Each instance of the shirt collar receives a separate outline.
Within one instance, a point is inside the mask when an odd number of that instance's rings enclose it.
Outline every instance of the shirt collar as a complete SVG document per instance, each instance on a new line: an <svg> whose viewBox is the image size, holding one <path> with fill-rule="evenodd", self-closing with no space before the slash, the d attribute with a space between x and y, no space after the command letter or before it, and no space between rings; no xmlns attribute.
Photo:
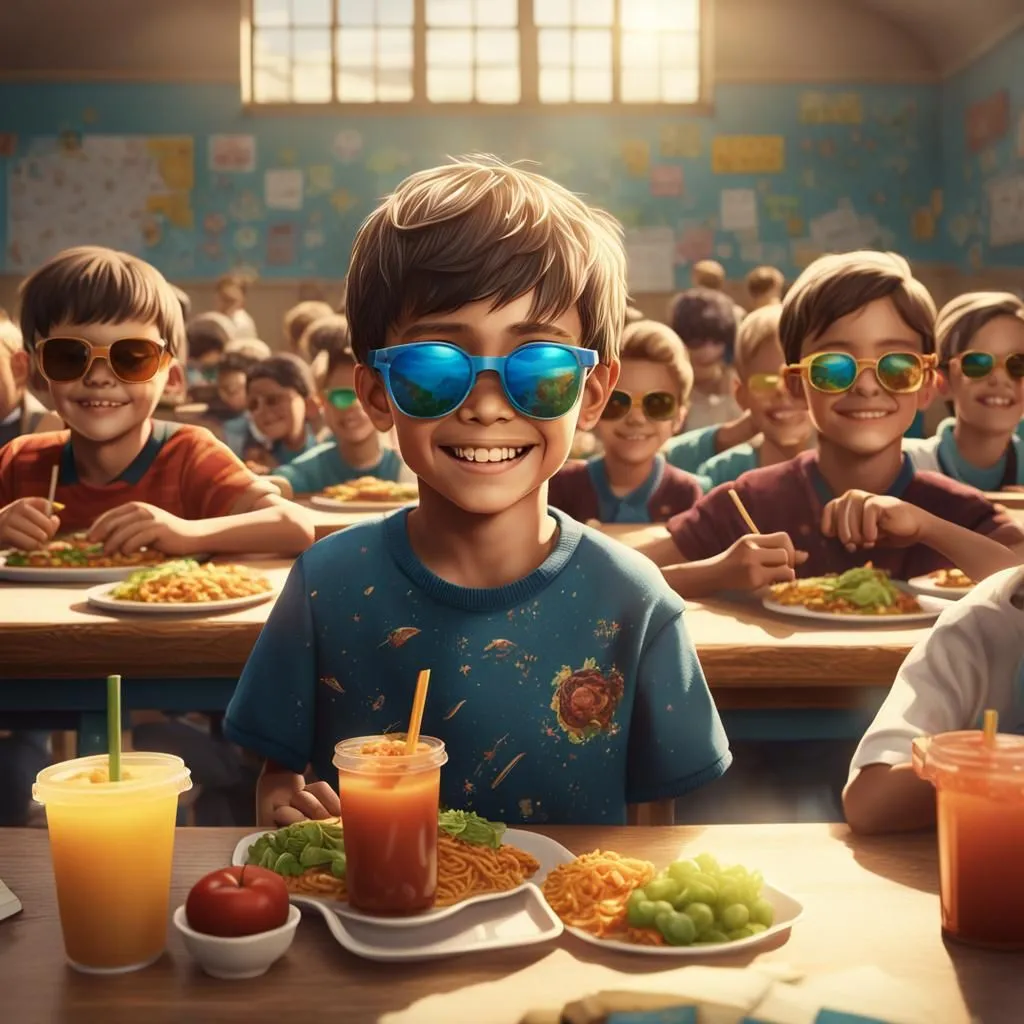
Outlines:
<svg viewBox="0 0 1024 1024"><path fill-rule="evenodd" d="M650 500L660 484L664 473L665 459L661 454L656 454L649 476L638 488L624 496L618 496L611 490L604 457L598 457L587 461L588 473L597 495L599 508L599 519L603 522L614 522L617 511L623 506L645 510Z"/></svg>
<svg viewBox="0 0 1024 1024"><path fill-rule="evenodd" d="M816 452L813 457L808 460L808 471L816 494L823 506L837 497L821 473ZM908 455L904 453L900 470L892 485L885 493L889 496L901 498L914 476L914 467Z"/></svg>
<svg viewBox="0 0 1024 1024"><path fill-rule="evenodd" d="M177 431L179 424L153 420L149 438L137 456L113 482L122 482L132 485L137 485L155 461L167 440ZM78 484L78 478L72 443L70 439L62 447L59 476L59 483L66 486Z"/></svg>

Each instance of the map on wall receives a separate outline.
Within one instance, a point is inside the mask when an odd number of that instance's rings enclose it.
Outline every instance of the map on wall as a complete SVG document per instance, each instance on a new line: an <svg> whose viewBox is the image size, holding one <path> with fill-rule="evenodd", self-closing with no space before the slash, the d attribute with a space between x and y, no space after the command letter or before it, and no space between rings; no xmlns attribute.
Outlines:
<svg viewBox="0 0 1024 1024"><path fill-rule="evenodd" d="M8 176L7 268L27 272L65 247L87 244L99 244L140 254L158 244L166 231L177 229L191 231L194 227L191 193L194 183L194 147L192 137L85 135L66 133L58 137L33 139L27 151L11 164Z"/></svg>

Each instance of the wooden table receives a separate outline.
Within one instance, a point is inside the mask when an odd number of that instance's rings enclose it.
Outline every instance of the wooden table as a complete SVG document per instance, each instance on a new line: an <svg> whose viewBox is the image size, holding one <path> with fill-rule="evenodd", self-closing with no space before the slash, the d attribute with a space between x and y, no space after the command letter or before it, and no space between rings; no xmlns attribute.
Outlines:
<svg viewBox="0 0 1024 1024"><path fill-rule="evenodd" d="M45 831L11 830L0 833L0 874L23 902L24 913L0 924L0 1003L10 1024L121 1024L205 1021L245 1024L315 1019L371 1024L383 1013L403 1009L424 996L502 977L538 963L559 946L580 964L597 962L633 973L665 970L675 963L602 951L566 935L551 945L420 964L381 964L358 960L335 943L320 918L305 916L289 954L260 980L227 983L206 977L189 959L177 933L170 928L168 953L156 965L135 974L111 978L80 975L65 966ZM687 850L689 855L706 850L725 860L753 867L805 904L805 917L789 935L743 955L717 956L700 962L716 966L743 966L756 961L786 965L809 976L850 967L877 966L919 994L933 1024L1016 1024L1022 1017L1021 957L944 944L940 936L937 859L934 834L868 840L850 836L844 826L780 825L655 828L554 828L542 830L577 853L600 847L665 863ZM179 829L170 907L181 905L191 884L205 873L227 863L242 829ZM554 991L530 991L542 1006L550 1001ZM492 1008L488 1022L504 1021L500 1008Z"/></svg>
<svg viewBox="0 0 1024 1024"><path fill-rule="evenodd" d="M989 501L1001 505L1012 513L1024 511L1024 491L1008 491L1004 492L988 492L984 495Z"/></svg>

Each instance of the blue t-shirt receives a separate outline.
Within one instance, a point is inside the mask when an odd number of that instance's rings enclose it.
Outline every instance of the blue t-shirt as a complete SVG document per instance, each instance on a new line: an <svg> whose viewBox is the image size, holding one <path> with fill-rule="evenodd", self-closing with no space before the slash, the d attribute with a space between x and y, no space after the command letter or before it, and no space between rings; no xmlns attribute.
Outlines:
<svg viewBox="0 0 1024 1024"><path fill-rule="evenodd" d="M979 467L965 460L956 444L955 431L956 420L951 416L940 423L933 437L922 439L905 439L903 443L904 450L910 458L916 470L928 470L941 473L984 492L996 492L1007 486L1019 486L1024 484L1024 441L1016 434L1012 436L1002 457L993 466Z"/></svg>
<svg viewBox="0 0 1024 1024"><path fill-rule="evenodd" d="M635 490L624 496L617 496L611 488L603 455L595 457L587 461L588 475L597 497L599 512L598 518L601 523L617 523L636 524L651 522L648 505L664 474L665 460L663 456L656 455L647 479Z"/></svg>
<svg viewBox="0 0 1024 1024"><path fill-rule="evenodd" d="M307 425L305 437L302 448L296 451L289 448L281 441L274 442L270 449L273 457L279 466L287 465L316 447L318 443L316 436L311 426Z"/></svg>
<svg viewBox="0 0 1024 1024"><path fill-rule="evenodd" d="M741 474L750 470L760 468L760 459L758 450L748 443L743 443L711 457L698 468L696 475L700 478L706 492L719 484L735 481Z"/></svg>
<svg viewBox="0 0 1024 1024"><path fill-rule="evenodd" d="M316 493L322 491L327 487L343 483L361 477L370 476L385 480L397 481L403 464L397 452L390 448L382 448L380 459L375 466L365 469L356 469L342 459L337 442L332 440L315 447L296 458L290 463L275 470L275 474L288 480L295 494Z"/></svg>
<svg viewBox="0 0 1024 1024"><path fill-rule="evenodd" d="M534 572L504 588L465 589L436 577L417 559L408 540L405 509L331 535L299 556L249 659L227 711L224 732L233 742L299 773L310 763L321 779L336 781L332 750L340 739L404 730L419 670L432 672L422 732L444 740L450 760L442 770L441 803L508 822L624 824L627 804L675 798L722 775L731 761L727 740L684 621L683 604L649 560L551 508L561 531L553 551Z"/></svg>
<svg viewBox="0 0 1024 1024"><path fill-rule="evenodd" d="M670 440L663 449L663 453L669 463L689 473L697 473L700 465L715 455L718 425L710 426L686 432Z"/></svg>

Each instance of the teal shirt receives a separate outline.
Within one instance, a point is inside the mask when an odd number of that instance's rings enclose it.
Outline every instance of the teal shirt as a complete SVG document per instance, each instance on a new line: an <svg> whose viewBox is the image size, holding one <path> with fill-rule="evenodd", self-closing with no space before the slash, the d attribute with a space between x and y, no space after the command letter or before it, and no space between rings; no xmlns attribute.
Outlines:
<svg viewBox="0 0 1024 1024"><path fill-rule="evenodd" d="M294 451L285 446L283 442L275 442L271 449L271 454L280 467L289 464L316 447L318 443L316 436L311 427L307 425L306 436L301 450Z"/></svg>
<svg viewBox="0 0 1024 1024"><path fill-rule="evenodd" d="M714 425L687 432L672 439L666 444L663 453L669 463L689 473L697 473L699 466L716 455L716 440L718 425Z"/></svg>
<svg viewBox="0 0 1024 1024"><path fill-rule="evenodd" d="M917 470L927 470L936 471L982 491L991 492L999 491L1003 486L1024 485L1024 442L1019 433L1011 437L1006 452L992 467L977 467L964 459L956 443L954 431L956 421L951 416L940 423L934 436L926 439L905 439L903 447Z"/></svg>
<svg viewBox="0 0 1024 1024"><path fill-rule="evenodd" d="M759 451L748 443L743 443L713 456L701 465L696 473L706 491L720 484L734 481L743 473L760 467Z"/></svg>
<svg viewBox="0 0 1024 1024"><path fill-rule="evenodd" d="M648 503L661 482L665 467L664 456L657 455L647 478L641 486L624 496L614 495L609 482L604 458L599 456L587 461L588 474L597 496L599 511L598 519L602 523L616 523L637 524L650 522Z"/></svg>
<svg viewBox="0 0 1024 1024"><path fill-rule="evenodd" d="M356 469L343 460L336 441L328 441L313 448L296 458L290 463L274 470L274 474L288 480L295 494L319 493L329 486L340 484L359 477L370 476L385 480L397 481L403 464L397 452L390 448L382 448L381 457L376 465L367 469Z"/></svg>

